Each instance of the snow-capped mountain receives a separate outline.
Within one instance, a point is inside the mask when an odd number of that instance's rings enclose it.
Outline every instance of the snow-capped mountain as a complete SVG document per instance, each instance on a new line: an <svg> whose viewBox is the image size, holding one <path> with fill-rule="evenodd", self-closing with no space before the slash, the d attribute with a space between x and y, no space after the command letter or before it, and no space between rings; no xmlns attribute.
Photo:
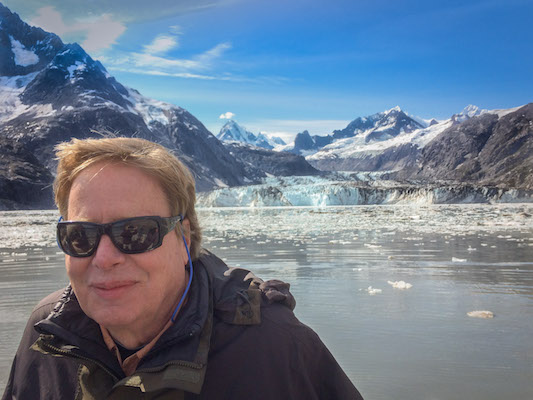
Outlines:
<svg viewBox="0 0 533 400"><path fill-rule="evenodd" d="M285 145L285 142L281 138L277 137L270 138L260 132L256 135L246 129L233 120L229 120L221 129L216 137L221 141L229 143L233 143L238 142L268 149L272 149L279 145Z"/></svg>
<svg viewBox="0 0 533 400"><path fill-rule="evenodd" d="M269 138L260 133L257 136L248 131L233 120L229 120L222 128L217 137L237 160L243 163L248 174L264 178L268 176L313 175L321 173L314 168L300 155L271 150L276 146L285 145L282 139L276 137Z"/></svg>
<svg viewBox="0 0 533 400"><path fill-rule="evenodd" d="M530 128L524 129L514 123L525 124L533 119L519 107L505 110L486 110L470 105L461 112L444 121L425 121L402 112L398 107L368 117L358 118L342 130L334 131L332 135L311 137L307 131L297 135L292 151L305 155L310 164L321 170L338 171L395 171L394 177L403 179L414 178L430 182L437 179L506 184L521 187L533 188L533 168L527 165L533 165L533 140ZM492 148L484 146L493 142L498 144ZM500 161L496 169L494 162L503 157L504 161ZM504 132L499 126L505 126L508 131ZM516 113L517 118L507 117ZM506 140L513 144L512 150ZM462 173L455 170L460 167ZM515 122L509 124L509 119ZM519 140L512 135L518 135Z"/></svg>
<svg viewBox="0 0 533 400"><path fill-rule="evenodd" d="M397 136L403 133L409 133L424 126L403 112L399 106L397 106L389 110L366 117L360 117L348 124L347 127L341 130L334 131L332 136L334 140L353 137L357 137L359 142L372 142L388 140Z"/></svg>
<svg viewBox="0 0 533 400"><path fill-rule="evenodd" d="M417 130L428 126L419 119L415 119L404 112L398 106L389 110L371 115L366 117L359 117L351 122L343 130L335 130L331 135L323 136L312 136L306 131L299 133L296 137L293 146L286 146L283 150L305 155L308 156L315 153L323 151L330 155L335 153L334 149L339 149L347 147L358 147L386 141L390 140L402 134L407 134ZM315 159L320 159L322 155L318 155ZM327 154L325 158L330 158Z"/></svg>
<svg viewBox="0 0 533 400"><path fill-rule="evenodd" d="M0 150L3 155L9 153L10 161L5 157L0 164L0 186L2 190L2 198L24 203L27 199L19 189L29 182L38 183L36 188L44 187L49 192L51 173L54 169L53 148L59 142L76 138L97 137L107 131L122 136L134 136L148 139L162 144L176 153L187 165L195 176L197 188L203 190L218 186L230 186L252 182L259 177L247 175L243 163L235 159L223 145L192 115L182 108L145 97L135 90L125 87L114 79L100 62L93 60L78 44L65 44L55 35L27 25L0 3L0 108ZM19 173L12 173L14 165L25 166L18 169ZM38 176L43 179L37 182L32 178ZM48 174L41 173L43 168L49 170Z"/></svg>
<svg viewBox="0 0 533 400"><path fill-rule="evenodd" d="M478 107L474 105L469 105L463 109L463 111L458 114L454 114L451 118L452 121L457 122L463 122L471 118L483 115L484 114L489 113L489 110L485 109L481 109Z"/></svg>
<svg viewBox="0 0 533 400"><path fill-rule="evenodd" d="M383 134L383 125L377 127L373 126L351 137L340 138L310 154L305 158L315 167L326 170L371 171L382 170L396 170L404 168L413 164L420 149L453 124L452 120L436 122L428 126L424 126L410 117L410 121L403 127L394 129L391 134L387 133ZM391 116L389 125L400 125ZM376 139L376 132L380 132L379 136L382 140ZM404 114L400 117L405 121ZM374 139L366 140L373 137Z"/></svg>
<svg viewBox="0 0 533 400"><path fill-rule="evenodd" d="M116 81L100 62L93 60L78 44L65 44L55 35L27 25L0 3L0 208L13 208L21 205L38 207L51 206L51 184L54 170L53 147L59 142L76 138L97 137L107 130L117 135L142 137L162 144L177 154L193 172L199 190L256 183L267 176L311 175L322 176L321 171L376 171L391 179L414 180L428 184L440 180L501 185L529 189L533 188L533 104L513 109L488 111L472 106L444 121L426 120L411 116L398 107L354 120L344 128L325 136L311 135L306 130L299 133L292 144L285 144L280 140L249 132L234 121L229 121L217 136L224 142L219 141L192 115L182 108L146 97ZM281 153L279 149L296 154Z"/></svg>
<svg viewBox="0 0 533 400"><path fill-rule="evenodd" d="M458 124L452 116L452 124L438 136L421 148L415 164L397 172L394 177L404 179L414 179L426 181L438 179L452 181L466 181L484 184L496 184L510 187L533 188L533 103L512 109L484 111Z"/></svg>

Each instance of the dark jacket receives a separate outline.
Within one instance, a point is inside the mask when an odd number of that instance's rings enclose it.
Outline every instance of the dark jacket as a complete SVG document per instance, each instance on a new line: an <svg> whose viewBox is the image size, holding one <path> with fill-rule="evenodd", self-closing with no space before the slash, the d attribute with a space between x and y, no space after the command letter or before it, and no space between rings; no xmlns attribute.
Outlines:
<svg viewBox="0 0 533 400"><path fill-rule="evenodd" d="M295 303L287 285L279 281L262 281L246 270L228 267L214 255L204 252L194 264L194 277L188 302L181 311L176 323L169 328L141 362L133 375L126 377L113 354L108 350L102 338L98 324L83 313L71 288L50 295L41 301L32 313L14 360L6 390L2 399L168 399L361 399L360 395L319 338L311 329L298 321L292 311Z"/></svg>

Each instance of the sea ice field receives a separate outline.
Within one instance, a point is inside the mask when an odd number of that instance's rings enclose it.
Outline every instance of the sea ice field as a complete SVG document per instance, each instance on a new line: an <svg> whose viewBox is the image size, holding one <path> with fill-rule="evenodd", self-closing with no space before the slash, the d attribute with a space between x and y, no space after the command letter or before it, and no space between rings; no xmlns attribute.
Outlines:
<svg viewBox="0 0 533 400"><path fill-rule="evenodd" d="M203 208L198 211L204 237L204 246L233 266L248 268L264 279L279 279L289 282L297 303L296 316L317 332L366 399L433 399L437 400L482 399L532 399L533 393L533 204L502 204L431 205L389 205L325 207ZM0 212L0 370L0 394L7 383L9 368L28 315L39 299L67 283L62 254L55 243L56 210Z"/></svg>

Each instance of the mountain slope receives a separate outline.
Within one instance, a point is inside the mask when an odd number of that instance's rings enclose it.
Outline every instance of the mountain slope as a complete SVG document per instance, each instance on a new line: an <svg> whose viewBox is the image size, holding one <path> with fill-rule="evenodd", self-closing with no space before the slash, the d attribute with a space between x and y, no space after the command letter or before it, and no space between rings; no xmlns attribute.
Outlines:
<svg viewBox="0 0 533 400"><path fill-rule="evenodd" d="M247 175L243 163L235 159L223 145L191 114L179 107L147 98L136 91L122 85L109 75L101 63L94 60L77 44L65 44L55 35L27 25L0 3L0 101L0 152L8 154L16 143L19 158L24 159L34 157L35 168L54 169L53 148L59 142L76 138L99 137L104 132L110 131L117 135L142 137L162 144L178 155L195 175L198 190L205 190L218 186L237 185L254 181L259 177ZM12 198L13 191L6 191L0 195L7 199ZM49 184L52 176L50 172L41 177ZM2 179L10 178L4 174Z"/></svg>
<svg viewBox="0 0 533 400"><path fill-rule="evenodd" d="M399 172L394 176L398 178L421 179L427 181L432 181L436 179L466 182L479 182L485 184L494 184L527 189L533 189L533 102L520 108L510 110L487 112L461 123L454 124L423 148L418 158L416 166Z"/></svg>
<svg viewBox="0 0 533 400"><path fill-rule="evenodd" d="M280 152L236 142L224 144L228 148L231 154L244 163L249 174L256 176L258 175L262 177L273 176L308 176L319 175L320 171L317 170L308 163L303 156L298 155L287 152Z"/></svg>

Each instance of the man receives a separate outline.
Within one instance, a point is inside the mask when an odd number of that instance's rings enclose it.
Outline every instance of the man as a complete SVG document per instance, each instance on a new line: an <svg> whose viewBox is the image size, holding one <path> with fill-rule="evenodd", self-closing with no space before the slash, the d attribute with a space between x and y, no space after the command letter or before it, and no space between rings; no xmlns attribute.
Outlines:
<svg viewBox="0 0 533 400"><path fill-rule="evenodd" d="M227 267L221 260L201 248L201 234L195 210L194 180L183 164L161 146L141 139L123 138L73 140L58 146L58 169L54 186L55 198L61 217L57 227L58 244L65 253L65 263L70 285L64 290L51 294L38 304L31 316L14 360L4 399L320 399L361 399L360 395L315 333L297 320L292 312L295 302L286 284L278 281L263 282L248 271Z"/></svg>

